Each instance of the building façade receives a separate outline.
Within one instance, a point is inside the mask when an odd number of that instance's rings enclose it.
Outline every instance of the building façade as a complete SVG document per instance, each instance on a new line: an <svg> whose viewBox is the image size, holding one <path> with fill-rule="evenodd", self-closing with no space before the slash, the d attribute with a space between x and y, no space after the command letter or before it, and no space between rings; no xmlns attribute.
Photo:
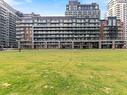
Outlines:
<svg viewBox="0 0 127 95"><path fill-rule="evenodd" d="M77 1L79 0L69 0L69 4L67 4L66 9L65 16L41 16L37 14L31 13L33 14L23 14L23 15L20 20L17 21L17 41L22 48L122 48L124 45L124 37L123 33L122 22L115 17L110 17L106 20L101 20L100 22L100 12L99 5L95 3L89 4L79 4L81 3Z"/></svg>

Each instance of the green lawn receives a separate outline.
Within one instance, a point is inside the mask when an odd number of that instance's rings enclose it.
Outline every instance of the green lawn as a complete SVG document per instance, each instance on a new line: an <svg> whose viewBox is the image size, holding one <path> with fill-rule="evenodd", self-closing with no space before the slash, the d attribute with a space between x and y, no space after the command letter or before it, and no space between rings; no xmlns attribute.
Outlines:
<svg viewBox="0 0 127 95"><path fill-rule="evenodd" d="M127 95L127 50L54 50L50 49L52 50L23 50L22 52L14 51L6 51L0 52L0 95Z"/></svg>

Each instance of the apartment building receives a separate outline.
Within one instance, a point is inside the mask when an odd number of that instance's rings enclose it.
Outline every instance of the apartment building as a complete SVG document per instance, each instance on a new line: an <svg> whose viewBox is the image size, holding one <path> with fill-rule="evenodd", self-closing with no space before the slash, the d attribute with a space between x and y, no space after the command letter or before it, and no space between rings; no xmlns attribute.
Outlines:
<svg viewBox="0 0 127 95"><path fill-rule="evenodd" d="M17 22L17 41L21 47L22 48L73 48L120 48L124 47L125 44L124 39L124 23L116 17L110 16L112 17L109 17L105 20L100 20L100 12L99 5L95 3L89 4L82 4L77 0L69 0L69 2L66 6L66 9L65 16L41 16L38 14L30 13L32 14L23 14L21 18Z"/></svg>
<svg viewBox="0 0 127 95"><path fill-rule="evenodd" d="M127 39L127 0L110 0L108 4L107 15L107 17L111 16L115 16L123 22L124 22L124 26L125 36L126 41Z"/></svg>
<svg viewBox="0 0 127 95"><path fill-rule="evenodd" d="M19 20L16 21L16 32L17 30L16 35L16 39L18 40L16 40L18 44L19 44L23 47L21 48L32 48L33 34L33 27L35 23L35 19L33 18L37 17L41 17L39 16L41 15L32 13L30 14L22 14L22 15Z"/></svg>
<svg viewBox="0 0 127 95"><path fill-rule="evenodd" d="M54 17L50 16L52 17L40 17L35 20L35 25L33 27L33 37L34 43L33 41L34 48L98 48L99 32L99 20L97 17L96 19L94 18L88 19L90 18L82 18L74 17L68 16L70 17L65 16L61 17Z"/></svg>
<svg viewBox="0 0 127 95"><path fill-rule="evenodd" d="M124 39L125 39L124 32L124 26L123 21L122 23L120 19L117 19L117 17L108 17L107 19L103 20L100 21L100 45L101 43L100 48L124 48L125 44Z"/></svg>
<svg viewBox="0 0 127 95"><path fill-rule="evenodd" d="M84 17L86 18L90 17L88 18L99 18L100 20L100 12L99 5L95 3L89 4L82 4L77 0L69 0L69 2L66 6L66 8L65 15L68 16Z"/></svg>
<svg viewBox="0 0 127 95"><path fill-rule="evenodd" d="M29 14L29 17L26 15L23 16L20 21L17 21L17 38L19 39L21 47L26 48L24 47L41 48L98 48L99 40L99 30L100 12L99 5L95 3L91 3L93 4L85 5L81 5L81 10L83 10L82 8L85 8L84 15L79 16L74 14L70 15L68 13L68 8L67 9L65 13L65 16L45 16L47 17L37 15L35 14ZM69 1L69 5L73 3L74 4L78 2L77 0ZM85 12L86 11L89 13L85 14ZM29 19L27 22L28 17ZM30 35L30 40L29 38ZM78 4L80 4L79 2ZM27 38L28 36L28 40ZM27 43L27 47L26 45ZM68 7L68 4L67 6ZM30 34L27 34L28 33ZM31 43L28 43L29 42Z"/></svg>
<svg viewBox="0 0 127 95"><path fill-rule="evenodd" d="M16 20L18 19L18 15L16 13L18 12L10 6L5 2L2 0L0 0L0 47L15 47L16 45Z"/></svg>

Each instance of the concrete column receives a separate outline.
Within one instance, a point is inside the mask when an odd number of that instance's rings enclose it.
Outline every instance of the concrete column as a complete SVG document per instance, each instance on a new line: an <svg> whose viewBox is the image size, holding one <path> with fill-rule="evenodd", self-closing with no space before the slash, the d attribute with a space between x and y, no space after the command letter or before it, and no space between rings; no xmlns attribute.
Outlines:
<svg viewBox="0 0 127 95"><path fill-rule="evenodd" d="M32 43L32 49L34 49L34 43Z"/></svg>
<svg viewBox="0 0 127 95"><path fill-rule="evenodd" d="M91 48L91 43L88 43L88 46L90 50Z"/></svg>
<svg viewBox="0 0 127 95"><path fill-rule="evenodd" d="M99 41L99 49L102 49L102 41Z"/></svg>
<svg viewBox="0 0 127 95"><path fill-rule="evenodd" d="M32 26L32 49L36 48L34 46L34 26Z"/></svg>
<svg viewBox="0 0 127 95"><path fill-rule="evenodd" d="M72 49L74 49L74 42L72 40Z"/></svg>
<svg viewBox="0 0 127 95"><path fill-rule="evenodd" d="M45 47L47 50L47 42L45 42Z"/></svg>
<svg viewBox="0 0 127 95"><path fill-rule="evenodd" d="M80 45L80 49L84 48L83 47L81 42Z"/></svg>
<svg viewBox="0 0 127 95"><path fill-rule="evenodd" d="M59 50L61 47L61 42L59 40L58 45Z"/></svg>
<svg viewBox="0 0 127 95"><path fill-rule="evenodd" d="M112 49L115 49L115 41L112 41Z"/></svg>
<svg viewBox="0 0 127 95"><path fill-rule="evenodd" d="M21 47L20 41L18 41L18 49L22 48Z"/></svg>

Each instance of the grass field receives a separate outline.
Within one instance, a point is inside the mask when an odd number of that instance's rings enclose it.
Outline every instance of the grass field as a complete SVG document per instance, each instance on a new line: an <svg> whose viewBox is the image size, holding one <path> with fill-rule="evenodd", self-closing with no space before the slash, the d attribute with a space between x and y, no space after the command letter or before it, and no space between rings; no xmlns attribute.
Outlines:
<svg viewBox="0 0 127 95"><path fill-rule="evenodd" d="M0 95L127 95L127 50L25 50L21 52L21 53L17 51L6 51L0 52Z"/></svg>

